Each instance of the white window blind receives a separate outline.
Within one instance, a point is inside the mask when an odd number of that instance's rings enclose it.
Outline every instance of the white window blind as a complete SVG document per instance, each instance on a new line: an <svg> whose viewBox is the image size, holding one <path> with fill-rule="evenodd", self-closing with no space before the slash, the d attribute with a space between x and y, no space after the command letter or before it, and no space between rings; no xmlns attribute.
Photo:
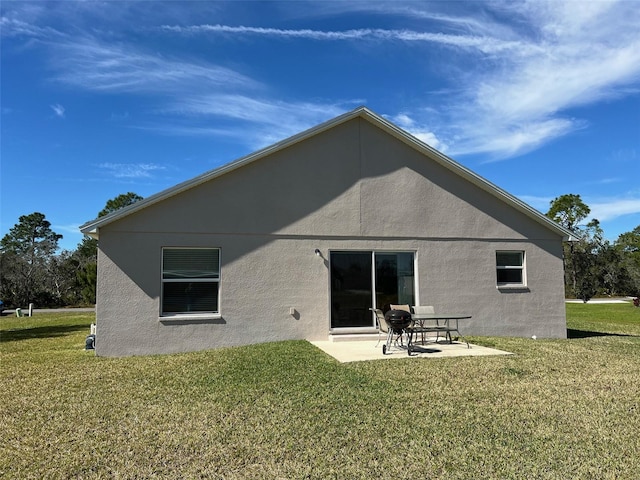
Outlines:
<svg viewBox="0 0 640 480"><path fill-rule="evenodd" d="M163 279L215 279L219 278L219 249L189 249L165 248L163 252Z"/></svg>
<svg viewBox="0 0 640 480"><path fill-rule="evenodd" d="M219 248L163 248L162 278L162 315L197 313L219 313L220 249Z"/></svg>

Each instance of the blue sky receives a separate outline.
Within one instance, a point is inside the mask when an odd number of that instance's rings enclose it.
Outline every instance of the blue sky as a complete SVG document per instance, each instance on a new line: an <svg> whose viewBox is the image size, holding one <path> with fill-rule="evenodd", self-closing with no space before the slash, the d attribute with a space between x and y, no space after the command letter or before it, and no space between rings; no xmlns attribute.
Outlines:
<svg viewBox="0 0 640 480"><path fill-rule="evenodd" d="M18 216L40 211L52 224L53 229L64 236L59 246L73 250L82 239L77 226L94 218L110 198L131 191L146 197L357 107L363 104L544 213L555 196L579 193L611 241L640 224L640 1L409 2L355 1L218 2L98 1L33 2L4 0L1 4L1 198L0 237L18 222Z"/></svg>

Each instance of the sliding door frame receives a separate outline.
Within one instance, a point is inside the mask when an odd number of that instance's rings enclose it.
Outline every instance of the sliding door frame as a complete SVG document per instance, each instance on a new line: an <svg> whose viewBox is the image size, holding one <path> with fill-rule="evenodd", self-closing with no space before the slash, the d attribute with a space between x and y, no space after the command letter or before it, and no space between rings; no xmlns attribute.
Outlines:
<svg viewBox="0 0 640 480"><path fill-rule="evenodd" d="M376 260L376 255L392 254L412 254L413 279L412 286L413 290L412 295L413 299L412 304L418 304L418 255L416 250L406 249L334 249L329 251L329 318L330 331L335 332L360 331L375 331L376 327L375 316L372 312L365 317L362 311L364 304L359 308L351 309L357 312L350 312L357 315L359 310L360 318L353 322L338 317L338 308L343 307L340 305L336 305L337 292L334 291L335 282L334 273L334 261L336 255L345 254L370 254L370 264L371 268L370 275L371 281L370 304L365 308L378 308L382 309L383 305L377 305L377 283L379 280L377 275ZM370 319L370 322L364 319Z"/></svg>

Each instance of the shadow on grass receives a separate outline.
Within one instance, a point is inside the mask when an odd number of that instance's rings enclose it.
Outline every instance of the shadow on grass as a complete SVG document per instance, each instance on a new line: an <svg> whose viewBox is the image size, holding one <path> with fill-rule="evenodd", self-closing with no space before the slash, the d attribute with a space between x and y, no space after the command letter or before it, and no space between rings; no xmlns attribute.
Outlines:
<svg viewBox="0 0 640 480"><path fill-rule="evenodd" d="M567 329L567 339L580 339L594 337L609 337L607 336L616 337L635 337L636 335L602 332L590 331L571 329Z"/></svg>
<svg viewBox="0 0 640 480"><path fill-rule="evenodd" d="M45 338L50 338L63 336L83 330L89 332L89 329L87 325L66 325L64 326L52 326L28 328L12 330L7 330L0 332L0 343L32 339Z"/></svg>

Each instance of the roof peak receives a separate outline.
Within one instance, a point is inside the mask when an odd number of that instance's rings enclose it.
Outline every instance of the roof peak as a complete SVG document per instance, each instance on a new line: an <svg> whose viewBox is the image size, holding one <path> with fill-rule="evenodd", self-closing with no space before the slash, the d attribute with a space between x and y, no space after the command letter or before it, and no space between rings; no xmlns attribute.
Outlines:
<svg viewBox="0 0 640 480"><path fill-rule="evenodd" d="M216 168L191 179L152 195L129 206L88 222L80 227L81 232L97 238L99 228L152 205L253 162L356 118L363 118L379 127L386 132L479 187L495 196L530 217L568 239L576 238L574 234L525 203L414 136L370 109L365 104L285 139Z"/></svg>

